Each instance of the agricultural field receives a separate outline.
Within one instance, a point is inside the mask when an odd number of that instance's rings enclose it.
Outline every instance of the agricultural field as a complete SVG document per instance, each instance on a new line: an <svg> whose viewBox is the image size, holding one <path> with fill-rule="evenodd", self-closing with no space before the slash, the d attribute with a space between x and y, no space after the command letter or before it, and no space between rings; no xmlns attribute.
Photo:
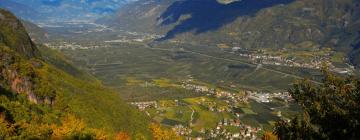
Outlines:
<svg viewBox="0 0 360 140"><path fill-rule="evenodd" d="M244 103L243 105L236 108L231 108L229 104L227 104L225 100L208 96L201 96L203 97L187 98L176 100L162 100L158 101L158 108L149 108L145 110L149 115L152 118L165 126L172 127L178 125L182 125L190 128L196 133L200 133L201 131L213 129L217 127L219 123L225 120L234 120L239 119L244 125L248 125L252 127L259 127L270 132L273 128L275 122L281 119L288 119L287 117L290 115L296 115L296 112L302 110L297 106L291 103L287 104L279 100L271 103L260 103L252 100L248 103ZM223 127L230 131L238 131L239 127L235 126L228 125ZM215 110L211 110L212 107L216 108ZM235 113L241 114L238 117ZM279 111L281 111L281 115L279 115Z"/></svg>
<svg viewBox="0 0 360 140"><path fill-rule="evenodd" d="M126 100L149 100L156 99L150 97L169 97L169 99L175 99L181 97L191 97L196 95L189 94L175 86L182 81L186 80L190 77L217 87L230 87L236 89L242 89L268 91L283 91L289 88L291 83L297 79L318 74L317 71L303 69L301 70L294 68L262 66L262 67L248 63L244 60L226 53L221 53L217 50L205 48L198 50L202 47L193 47L194 52L183 51L178 47L171 47L159 44L157 48L143 46L140 44L124 44L115 45L111 47L91 49L62 50L66 56L72 59L74 63L94 75L106 85L120 92ZM194 53L200 50L202 54ZM209 54L210 56L203 54Z"/></svg>
<svg viewBox="0 0 360 140"><path fill-rule="evenodd" d="M271 131L275 122L281 119L288 119L297 114L301 109L296 105L275 99L269 103L262 103L251 100L246 103L239 102L231 104L225 99L213 97L200 92L195 92L182 87L185 80L187 84L203 86L219 90L240 94L242 90L273 92L282 92L287 90L295 80L302 79L302 77L312 77L313 81L321 79L321 74L318 70L292 68L288 67L264 65L260 67L251 63L232 54L222 52L223 47L219 48L215 46L215 49L209 46L202 47L186 46L173 46L158 44L154 47L140 44L127 44L123 44L105 48L89 49L62 50L66 56L72 59L74 63L100 79L105 85L110 87L119 92L125 101L131 102L156 101L158 104L157 108L147 108L143 111L154 120L169 128L173 128L179 125L191 128L193 136L203 134L204 130L212 130L225 120L240 120L243 125L259 128L267 131ZM239 126L228 125L221 127L230 132L239 132Z"/></svg>

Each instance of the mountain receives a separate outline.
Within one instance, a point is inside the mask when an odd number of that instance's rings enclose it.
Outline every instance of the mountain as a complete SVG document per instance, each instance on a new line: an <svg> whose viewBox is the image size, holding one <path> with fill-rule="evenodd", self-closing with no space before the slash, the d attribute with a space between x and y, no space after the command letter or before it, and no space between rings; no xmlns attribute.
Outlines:
<svg viewBox="0 0 360 140"><path fill-rule="evenodd" d="M0 10L0 95L0 139L110 139L115 133L120 132L125 133L135 138L141 137L150 138L149 120L144 114L129 106L121 99L119 94L103 86L98 80L86 73L78 69L60 53L41 45L36 45L31 41L22 24L14 15L9 12L4 10Z"/></svg>
<svg viewBox="0 0 360 140"><path fill-rule="evenodd" d="M20 22L22 22L25 28L32 40L36 43L42 43L48 41L51 36L51 33L50 33L46 30L31 22L29 21L23 20Z"/></svg>
<svg viewBox="0 0 360 140"><path fill-rule="evenodd" d="M204 45L214 45L222 43L226 43L244 48L261 49L269 48L274 50L279 49L301 48L306 44L320 48L328 47L332 48L336 51L351 55L353 51L353 47L356 43L360 29L360 4L359 0L274 0L270 1L264 0L252 0L230 1L221 2L214 0L204 0L200 1L188 0L141 0L126 6L119 10L115 17L106 19L106 22L114 27L132 31L153 33L165 35L158 41L165 41L194 42Z"/></svg>
<svg viewBox="0 0 360 140"><path fill-rule="evenodd" d="M64 21L89 20L93 20L97 18L115 13L121 6L127 3L135 1L136 0L1 0L0 7L6 8L22 18L32 21L37 20L46 21L51 20L60 21ZM36 16L28 14L30 13L37 13ZM32 9L28 7L36 7L36 9Z"/></svg>
<svg viewBox="0 0 360 140"><path fill-rule="evenodd" d="M34 44L31 40L25 29L22 24L16 17L11 14L0 9L1 10L0 17L0 41L4 43L4 45L5 45L15 50L19 53L29 58L34 57L38 55L38 51Z"/></svg>
<svg viewBox="0 0 360 140"><path fill-rule="evenodd" d="M360 65L360 38L357 39L358 43L353 46L353 50L350 54L350 59L353 64L357 64L357 67L360 67L359 63Z"/></svg>

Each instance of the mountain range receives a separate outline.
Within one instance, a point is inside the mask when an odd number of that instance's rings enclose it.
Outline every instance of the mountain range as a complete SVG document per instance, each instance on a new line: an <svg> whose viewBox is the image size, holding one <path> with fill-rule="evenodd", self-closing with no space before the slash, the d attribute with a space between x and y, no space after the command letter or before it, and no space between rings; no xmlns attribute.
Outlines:
<svg viewBox="0 0 360 140"><path fill-rule="evenodd" d="M115 13L121 6L130 2L137 1L135 0L0 0L0 7L7 9L13 12L18 16L24 19L32 21L37 20L47 21L48 20L62 21L73 20L93 20L97 18Z"/></svg>
<svg viewBox="0 0 360 140"><path fill-rule="evenodd" d="M262 0L248 0L221 2L214 0L203 0L199 1L189 0L139 0L139 1L129 4L120 9L115 16L101 20L100 21L116 28L133 31L153 33L165 35L157 41L167 41L194 42L205 45L213 45L224 43L242 48L265 49L301 48L302 44L306 43L319 48L328 47L340 52L347 54L350 61L359 66L358 59L358 47L360 35L360 0L274 0L270 1Z"/></svg>

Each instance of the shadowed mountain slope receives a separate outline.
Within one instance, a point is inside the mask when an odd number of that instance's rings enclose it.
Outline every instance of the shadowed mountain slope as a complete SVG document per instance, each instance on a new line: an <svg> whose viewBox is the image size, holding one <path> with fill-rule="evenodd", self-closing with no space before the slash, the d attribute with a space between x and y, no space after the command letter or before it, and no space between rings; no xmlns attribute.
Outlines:
<svg viewBox="0 0 360 140"><path fill-rule="evenodd" d="M213 46L224 43L230 46L236 47L256 49L292 49L296 48L301 49L306 43L305 47L313 46L317 48L330 48L336 51L350 55L354 52L353 46L357 43L356 39L359 35L360 27L360 1L358 0L284 0L249 0L235 1L226 4L220 3L214 0L159 0L149 1L141 0L133 4L128 5L119 11L117 15L110 19L107 19L107 23L122 30L160 34L165 36L157 41L171 41L195 44L200 45Z"/></svg>
<svg viewBox="0 0 360 140"><path fill-rule="evenodd" d="M161 15L157 21L160 21L162 26L173 24L179 22L181 16L187 15L190 17L183 20L171 30L167 32L166 36L162 39L169 39L175 37L176 34L193 31L197 34L213 30L217 30L223 26L227 24L231 23L241 16L255 16L257 12L265 8L268 8L276 5L283 4L289 4L295 0L273 0L269 1L259 0L245 0L237 1L227 4L222 4L215 0L185 0L175 2L168 7Z"/></svg>

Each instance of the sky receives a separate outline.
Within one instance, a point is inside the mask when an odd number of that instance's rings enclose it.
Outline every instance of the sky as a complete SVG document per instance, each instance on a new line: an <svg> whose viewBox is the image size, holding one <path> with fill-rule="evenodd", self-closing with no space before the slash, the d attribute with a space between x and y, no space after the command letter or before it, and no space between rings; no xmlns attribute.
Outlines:
<svg viewBox="0 0 360 140"><path fill-rule="evenodd" d="M0 6L13 12L17 15L25 19L32 20L44 19L61 20L93 20L98 18L104 16L110 15L115 13L124 5L130 2L137 1L135 0L0 0Z"/></svg>

